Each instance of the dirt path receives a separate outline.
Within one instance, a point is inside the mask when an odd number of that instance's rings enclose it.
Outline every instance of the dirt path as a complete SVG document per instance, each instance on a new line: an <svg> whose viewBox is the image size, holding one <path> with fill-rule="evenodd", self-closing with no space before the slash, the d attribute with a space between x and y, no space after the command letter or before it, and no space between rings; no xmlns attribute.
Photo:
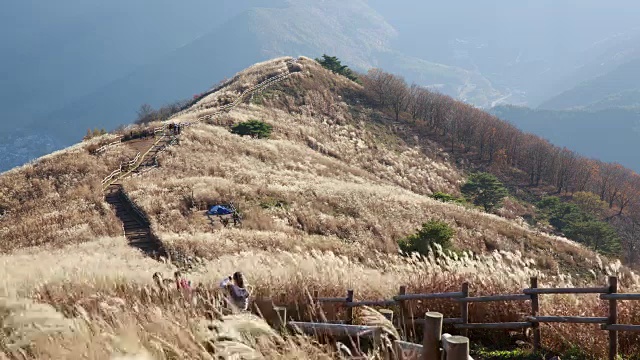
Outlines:
<svg viewBox="0 0 640 360"><path fill-rule="evenodd" d="M105 193L105 201L115 209L117 216L123 224L125 235L130 245L139 249L148 255L157 259L160 256L167 256L166 251L159 240L154 237L150 229L150 223L148 219L128 198L122 187L118 182L134 173L141 173L158 165L157 156L167 148L177 142L177 136L169 133L166 125L173 118L185 112L185 110L174 115L165 122L165 127L156 129L156 133L162 130L162 136L159 140L155 137L130 141L125 145L135 149L143 158L135 162L130 168L117 170L103 181ZM272 77L253 87L244 91L233 103L220 107L217 112L197 118L196 123L230 110L242 102L246 97L281 81L293 74L290 66L298 60L294 58L285 63L289 72ZM192 123L186 123L187 128Z"/></svg>

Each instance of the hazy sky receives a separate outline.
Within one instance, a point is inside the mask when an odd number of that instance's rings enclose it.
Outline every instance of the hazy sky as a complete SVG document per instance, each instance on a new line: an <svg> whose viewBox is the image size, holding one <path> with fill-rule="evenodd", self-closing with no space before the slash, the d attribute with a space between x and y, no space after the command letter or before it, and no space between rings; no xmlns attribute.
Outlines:
<svg viewBox="0 0 640 360"><path fill-rule="evenodd" d="M0 72L0 103L6 115L25 122L59 108L79 97L96 90L133 70L187 44L236 15L252 7L273 5L274 1L188 0L182 1L152 0L70 0L55 2L35 0L15 0L4 3L0 18ZM507 0L478 1L474 0L430 1L417 0L368 0L369 4L400 32L394 44L404 52L427 60L463 66L476 66L487 72L500 71L489 65L503 66L504 61L520 59L524 61L571 62L576 54L595 42L635 26L640 14L640 5L634 1L556 0L519 1ZM462 49L452 49L450 43L458 39L474 41L473 59L458 63ZM483 45L489 46L484 50L477 48Z"/></svg>

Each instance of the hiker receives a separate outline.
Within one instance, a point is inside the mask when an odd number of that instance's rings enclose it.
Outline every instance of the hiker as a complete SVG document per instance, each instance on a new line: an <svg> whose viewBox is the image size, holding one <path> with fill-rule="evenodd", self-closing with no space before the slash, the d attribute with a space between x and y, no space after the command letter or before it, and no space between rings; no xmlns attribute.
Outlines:
<svg viewBox="0 0 640 360"><path fill-rule="evenodd" d="M176 271L174 274L176 286L178 290L191 290L191 281L187 280L186 278L182 277L182 273L180 271Z"/></svg>
<svg viewBox="0 0 640 360"><path fill-rule="evenodd" d="M247 311L248 307L249 291L245 288L244 277L242 273L238 271L233 274L233 276L226 278L220 283L220 287L227 290L230 298L230 302L241 311Z"/></svg>
<svg viewBox="0 0 640 360"><path fill-rule="evenodd" d="M233 220L234 226L237 226L240 222L240 217L237 211L234 211L233 216Z"/></svg>

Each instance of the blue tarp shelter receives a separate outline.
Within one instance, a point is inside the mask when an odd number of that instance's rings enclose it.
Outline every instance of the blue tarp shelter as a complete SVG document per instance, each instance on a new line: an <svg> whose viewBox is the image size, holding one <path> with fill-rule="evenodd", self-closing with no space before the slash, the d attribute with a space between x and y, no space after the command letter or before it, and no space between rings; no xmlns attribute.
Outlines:
<svg viewBox="0 0 640 360"><path fill-rule="evenodd" d="M207 214L212 215L226 215L231 214L234 212L228 208L224 206L219 205L215 205L211 207Z"/></svg>

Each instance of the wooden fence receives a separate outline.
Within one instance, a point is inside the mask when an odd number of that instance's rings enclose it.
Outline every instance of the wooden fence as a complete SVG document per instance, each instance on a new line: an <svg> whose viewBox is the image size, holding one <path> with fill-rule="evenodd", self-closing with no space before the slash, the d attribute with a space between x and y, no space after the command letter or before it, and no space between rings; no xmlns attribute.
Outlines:
<svg viewBox="0 0 640 360"><path fill-rule="evenodd" d="M102 146L94 151L95 154L99 154L105 151L110 148L118 145L121 144L123 136L124 135L117 135L116 138L117 140Z"/></svg>
<svg viewBox="0 0 640 360"><path fill-rule="evenodd" d="M534 277L530 279L530 287L523 290L521 294L513 294L469 297L469 284L465 282L457 292L421 294L407 294L405 286L401 286L397 295L388 300L374 301L354 301L354 290L348 290L345 297L320 297L318 291L314 292L313 297L318 304L329 303L338 304L346 308L346 315L344 320L337 320L341 323L351 324L353 320L353 308L360 306L384 307L397 306L400 313L397 326L406 331L409 325L424 325L425 319L412 317L406 302L414 300L443 299L449 299L458 303L460 314L457 318L443 318L443 324L450 324L460 331L463 336L467 335L468 329L532 329L534 350L540 350L541 335L539 323L600 324L602 330L609 331L609 359L616 359L618 354L618 331L625 331L640 332L640 325L619 324L617 318L617 302L621 300L640 300L640 294L624 294L618 293L618 280L617 276L610 276L608 285L601 287L577 288L538 288L538 279ZM539 296L548 294L600 294L600 299L609 302L608 315L604 317L561 316L540 316L539 301ZM469 303L494 302L504 302L506 301L529 301L531 308L530 315L518 322L488 323L469 323Z"/></svg>
<svg viewBox="0 0 640 360"><path fill-rule="evenodd" d="M283 80L292 74L292 72L289 72L280 74L265 80L262 82L244 91L231 103L220 107L218 109L215 113L198 118L196 121L203 121L220 114L238 105L245 97ZM229 79L228 81L212 90L206 92L196 101L189 106L175 114L172 115L167 121L171 120L187 113L193 110L192 107L199 101L205 97L218 91L231 83L233 79ZM299 58L293 58L284 63L288 66L297 62Z"/></svg>
<svg viewBox="0 0 640 360"><path fill-rule="evenodd" d="M128 175L138 168L144 161L146 157L158 143L164 139L167 135L163 132L148 150L143 154L138 153L134 159L130 161L121 163L120 168L115 170L109 175L102 180L103 190L105 190L113 183L117 180L124 177ZM155 132L159 129L164 129L164 126L154 129Z"/></svg>
<svg viewBox="0 0 640 360"><path fill-rule="evenodd" d="M474 360L469 355L469 338L462 336L453 336L449 334L442 334L443 314L436 312L429 312L425 314L422 344L418 344L394 339L392 352L387 349L382 341L383 330L381 327L343 324L301 322L288 322L288 326L302 333L318 336L340 337L345 336L358 338L354 343L359 344L359 338L368 337L373 340L373 348L381 350L385 359L409 360L432 360L436 359L455 360Z"/></svg>

